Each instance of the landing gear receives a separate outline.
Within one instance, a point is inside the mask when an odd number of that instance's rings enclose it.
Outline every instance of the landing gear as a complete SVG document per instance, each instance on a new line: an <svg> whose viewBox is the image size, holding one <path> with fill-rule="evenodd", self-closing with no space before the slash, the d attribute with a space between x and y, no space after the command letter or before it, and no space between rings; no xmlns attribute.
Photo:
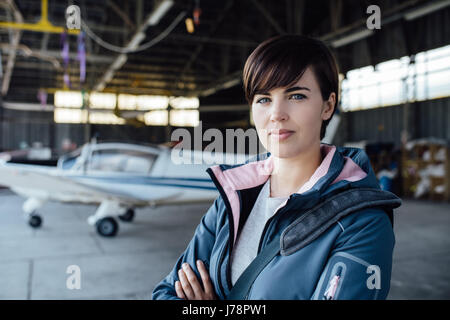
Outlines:
<svg viewBox="0 0 450 320"><path fill-rule="evenodd" d="M97 232L101 235L105 237L112 237L116 235L118 231L118 224L114 218L110 217L106 217L101 219L96 222L96 226Z"/></svg>
<svg viewBox="0 0 450 320"><path fill-rule="evenodd" d="M30 214L28 220L28 224L33 228L39 228L42 224L42 220L41 216L35 213L31 213L33 214Z"/></svg>
<svg viewBox="0 0 450 320"><path fill-rule="evenodd" d="M46 200L40 198L36 198L30 197L32 198L29 198L23 203L22 208L24 214L24 218L28 220L28 224L33 228L39 228L42 224L42 218L37 212L37 210L43 206L45 204Z"/></svg>
<svg viewBox="0 0 450 320"><path fill-rule="evenodd" d="M97 209L94 215L88 217L88 222L91 226L95 226L98 234L105 237L112 237L116 235L118 231L119 227L117 217L122 221L127 222L131 222L135 216L135 212L134 208L123 206L118 202L111 200L104 200Z"/></svg>
<svg viewBox="0 0 450 320"><path fill-rule="evenodd" d="M134 209L129 209L123 214L118 216L121 221L128 222L132 222L134 218L135 214L135 213Z"/></svg>

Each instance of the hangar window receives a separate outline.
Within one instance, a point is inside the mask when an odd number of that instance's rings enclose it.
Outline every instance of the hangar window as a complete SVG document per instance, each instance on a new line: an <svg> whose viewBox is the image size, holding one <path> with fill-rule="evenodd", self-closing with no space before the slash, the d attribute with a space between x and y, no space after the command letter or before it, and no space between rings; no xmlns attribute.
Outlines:
<svg viewBox="0 0 450 320"><path fill-rule="evenodd" d="M343 111L350 111L402 104L402 103L435 99L450 96L450 45L443 47L419 53L410 57L404 57L380 63L374 67L369 66L349 71L346 76L341 85L341 106Z"/></svg>
<svg viewBox="0 0 450 320"><path fill-rule="evenodd" d="M93 152L89 161L88 168L92 171L114 172L142 174L148 174L157 156L149 153L129 150L99 150Z"/></svg>

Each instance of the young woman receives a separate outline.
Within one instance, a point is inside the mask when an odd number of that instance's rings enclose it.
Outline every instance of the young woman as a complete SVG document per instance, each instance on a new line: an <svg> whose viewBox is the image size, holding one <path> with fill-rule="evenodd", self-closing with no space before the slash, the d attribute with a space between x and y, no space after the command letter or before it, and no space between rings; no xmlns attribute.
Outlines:
<svg viewBox="0 0 450 320"><path fill-rule="evenodd" d="M321 143L327 126L335 111L339 94L338 70L335 60L329 49L318 40L298 35L286 35L269 39L258 46L249 57L244 67L243 78L245 94L250 105L260 141L269 152L241 165L220 165L209 168L208 172L221 194L202 219L190 243L168 276L157 285L153 292L153 299L226 299L239 278L259 253L274 241L281 241L282 250L263 269L251 284L247 299L385 299L389 291L394 237L391 219L392 209L400 205L400 200L391 194L367 192L380 189L366 154L360 149L338 147ZM335 214L328 211L311 214L307 211L346 191L354 203L343 211L341 200L334 203ZM309 241L298 244L304 232L314 233ZM309 222L299 229L302 219Z"/></svg>

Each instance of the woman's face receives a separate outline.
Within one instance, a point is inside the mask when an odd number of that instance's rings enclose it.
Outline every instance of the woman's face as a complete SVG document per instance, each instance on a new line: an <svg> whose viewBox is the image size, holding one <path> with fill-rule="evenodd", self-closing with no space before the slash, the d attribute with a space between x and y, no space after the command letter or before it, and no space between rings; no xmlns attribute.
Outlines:
<svg viewBox="0 0 450 320"><path fill-rule="evenodd" d="M258 134L260 140L264 147L276 157L281 158L289 158L294 157L314 146L320 143L320 132L322 121L330 118L334 109L335 99L335 93L331 93L329 98L326 102L322 98L319 85L311 67L307 67L303 75L298 82L289 87L283 87L275 88L268 92L259 92L253 97L252 108L253 118Z"/></svg>

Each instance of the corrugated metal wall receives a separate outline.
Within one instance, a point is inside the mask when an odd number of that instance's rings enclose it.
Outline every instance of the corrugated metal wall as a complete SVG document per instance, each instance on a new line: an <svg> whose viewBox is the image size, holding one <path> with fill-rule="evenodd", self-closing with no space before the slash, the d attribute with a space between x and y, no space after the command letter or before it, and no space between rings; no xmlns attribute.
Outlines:
<svg viewBox="0 0 450 320"><path fill-rule="evenodd" d="M3 111L3 119L0 131L0 149L6 150L17 149L20 145L21 142L26 142L29 146L34 142L40 141L47 145L51 142L53 123L53 113L45 112L22 111L5 109Z"/></svg>
<svg viewBox="0 0 450 320"><path fill-rule="evenodd" d="M444 139L450 142L450 97L445 99L441 99L429 101L426 101L418 103L415 109L415 123L418 137L426 137L431 136Z"/></svg>
<svg viewBox="0 0 450 320"><path fill-rule="evenodd" d="M352 112L348 112L343 114L344 119L337 133L336 143L341 144L349 141L354 142L364 140L368 140L372 142L393 142L396 146L400 146L401 142L401 133L403 129L403 121L404 109L403 105L393 106ZM411 139L431 137L444 139L450 142L450 98L438 99L413 103L409 107L409 130Z"/></svg>

